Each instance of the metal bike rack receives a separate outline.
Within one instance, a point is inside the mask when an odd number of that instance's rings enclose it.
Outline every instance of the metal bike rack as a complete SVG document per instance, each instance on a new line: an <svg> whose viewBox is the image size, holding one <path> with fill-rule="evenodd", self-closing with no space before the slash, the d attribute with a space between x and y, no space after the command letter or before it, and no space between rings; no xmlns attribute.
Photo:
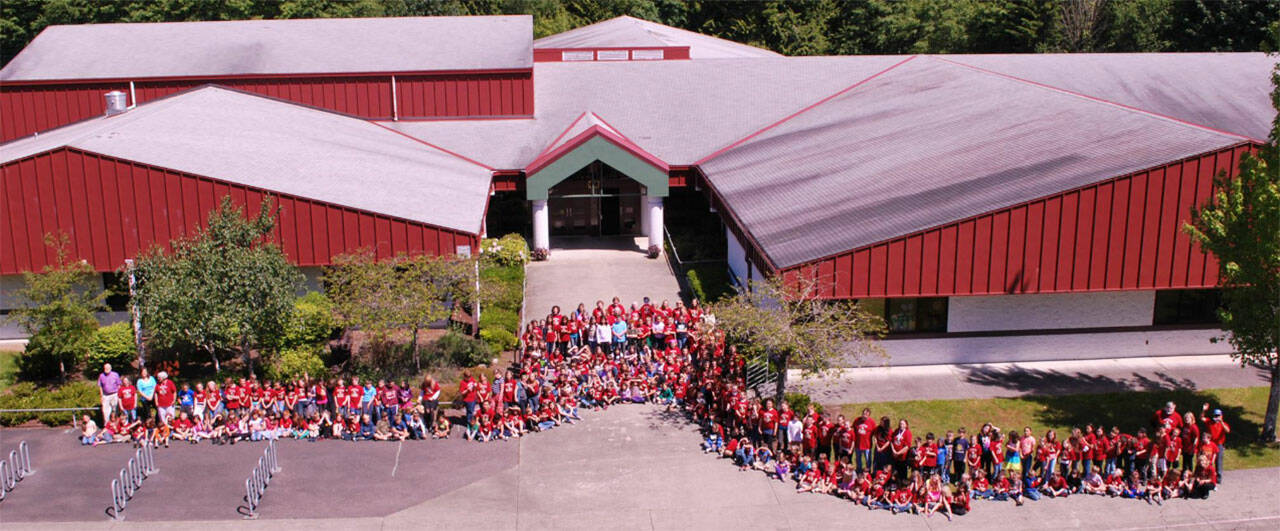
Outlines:
<svg viewBox="0 0 1280 531"><path fill-rule="evenodd" d="M246 494L245 498L247 513L243 515L247 519L256 519L258 515L256 511L260 504L263 495L273 475L281 470L278 463L277 444L276 440L269 440L263 456L259 457L257 465L252 470L250 475L245 481L245 488Z"/></svg>
<svg viewBox="0 0 1280 531"><path fill-rule="evenodd" d="M158 471L154 458L154 447L149 444L143 444L128 461L125 467L120 470L117 478L111 481L112 509L112 517L116 520L123 520L128 501L133 497L146 478Z"/></svg>
<svg viewBox="0 0 1280 531"><path fill-rule="evenodd" d="M0 500L4 500L8 491L13 490L18 483L28 476L34 474L30 456L29 444L24 440L19 442L18 449L10 451L7 459L0 459Z"/></svg>

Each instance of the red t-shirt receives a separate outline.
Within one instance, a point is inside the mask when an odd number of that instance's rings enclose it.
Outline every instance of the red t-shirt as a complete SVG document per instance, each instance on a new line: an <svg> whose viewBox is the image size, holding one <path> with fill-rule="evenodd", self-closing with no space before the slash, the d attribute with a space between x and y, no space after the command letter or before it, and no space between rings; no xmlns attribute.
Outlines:
<svg viewBox="0 0 1280 531"><path fill-rule="evenodd" d="M156 403L158 407L164 408L173 406L176 398L176 388L174 383L167 379L157 384L155 391Z"/></svg>
<svg viewBox="0 0 1280 531"><path fill-rule="evenodd" d="M125 410L131 410L136 409L138 393L135 386L129 385L127 386L121 386L118 391L121 408Z"/></svg>
<svg viewBox="0 0 1280 531"><path fill-rule="evenodd" d="M855 437L855 446L857 450L870 450L872 442L872 435L876 427L875 422L869 418L861 417L855 420L852 426Z"/></svg>

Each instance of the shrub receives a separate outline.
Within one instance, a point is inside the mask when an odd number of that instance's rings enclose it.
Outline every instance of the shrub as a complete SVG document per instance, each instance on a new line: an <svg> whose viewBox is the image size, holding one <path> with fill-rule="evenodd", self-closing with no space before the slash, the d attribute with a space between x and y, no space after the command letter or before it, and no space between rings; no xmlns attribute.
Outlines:
<svg viewBox="0 0 1280 531"><path fill-rule="evenodd" d="M480 333L480 339L488 346L491 351L498 352L509 350L516 346L517 340L514 334L502 328L491 327L489 328L481 328Z"/></svg>
<svg viewBox="0 0 1280 531"><path fill-rule="evenodd" d="M809 395L801 392L789 392L784 394L784 398L794 412L798 415L802 415L806 413L809 405L813 404L819 413L823 413L823 408L821 404L813 401Z"/></svg>
<svg viewBox="0 0 1280 531"><path fill-rule="evenodd" d="M115 369L123 369L129 367L137 354L132 325L128 322L118 322L100 328L96 330L85 357L84 370L86 376L91 376L100 371L104 363L110 363Z"/></svg>
<svg viewBox="0 0 1280 531"><path fill-rule="evenodd" d="M481 243L481 257L484 261L502 266L522 266L528 261L530 254L528 244L520 234L510 233L498 239L484 239Z"/></svg>
<svg viewBox="0 0 1280 531"><path fill-rule="evenodd" d="M266 376L270 379L278 381L289 380L301 377L305 374L315 377L322 375L326 369L322 356L324 349L321 345L302 345L282 350L266 368Z"/></svg>
<svg viewBox="0 0 1280 531"><path fill-rule="evenodd" d="M454 331L450 331L437 339L433 348L436 354L437 359L445 360L459 367L470 367L490 362L492 358L489 347L484 341L478 340Z"/></svg>
<svg viewBox="0 0 1280 531"><path fill-rule="evenodd" d="M50 408L95 407L100 405L99 391L95 382L77 381L56 388L38 387L31 383L21 383L11 386L6 393L0 395L0 409L29 409ZM50 426L58 426L71 423L73 416L87 413L97 417L92 410L81 411L30 413L8 413L0 414L0 425L13 426L22 424L33 419Z"/></svg>
<svg viewBox="0 0 1280 531"><path fill-rule="evenodd" d="M495 307L513 311L518 311L523 300L523 282L524 272L522 266L496 266L490 265L482 268L480 273L481 285L481 298L482 310Z"/></svg>
<svg viewBox="0 0 1280 531"><path fill-rule="evenodd" d="M514 335L519 329L519 317L515 311L499 308L491 308L486 310L482 308L480 322L481 331L487 328L500 328Z"/></svg>
<svg viewBox="0 0 1280 531"><path fill-rule="evenodd" d="M333 311L333 304L324 294L317 292L310 292L294 301L294 308L278 343L277 347L283 349L297 348L306 345L322 345L334 337L340 327Z"/></svg>
<svg viewBox="0 0 1280 531"><path fill-rule="evenodd" d="M655 259L659 257L661 253L662 248L657 245L650 245L647 249L647 257L651 259Z"/></svg>
<svg viewBox="0 0 1280 531"><path fill-rule="evenodd" d="M691 268L686 274L689 287L695 297L704 302L714 302L725 296L733 293L733 289L730 283L728 274L722 265L713 265L709 266L699 266Z"/></svg>
<svg viewBox="0 0 1280 531"><path fill-rule="evenodd" d="M531 253L531 259L534 261L544 261L548 259L550 255L549 249L540 248L534 249Z"/></svg>

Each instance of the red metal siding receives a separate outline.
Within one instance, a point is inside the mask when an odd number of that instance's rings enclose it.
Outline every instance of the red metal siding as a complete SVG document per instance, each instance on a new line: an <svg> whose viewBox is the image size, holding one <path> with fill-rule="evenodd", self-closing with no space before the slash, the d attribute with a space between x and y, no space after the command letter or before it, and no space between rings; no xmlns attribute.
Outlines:
<svg viewBox="0 0 1280 531"><path fill-rule="evenodd" d="M392 98L391 75L240 78L198 78L135 80L134 91L138 103L144 103L205 84L216 84L279 99L369 119L391 119L396 113L395 103L401 118L474 117L489 116L528 116L534 113L532 71L498 73L472 73L396 75L396 102ZM114 90L129 92L129 81L87 83L11 84L0 85L0 143L77 121L101 115L105 109L104 93Z"/></svg>
<svg viewBox="0 0 1280 531"><path fill-rule="evenodd" d="M128 258L157 245L169 250L170 239L191 235L207 222L208 212L226 196L255 214L267 195L274 196L281 209L275 240L295 264L306 266L329 265L334 256L368 247L376 250L380 257L424 251L423 241L449 241L448 245L425 248L428 254L453 253L456 245L477 245L475 235L285 195L70 149L62 149L14 161L0 168L0 275L40 269L56 260L53 251L44 244L44 235L61 231L69 236L74 259L86 259L97 271L115 271ZM417 243L405 240L406 231L418 237Z"/></svg>
<svg viewBox="0 0 1280 531"><path fill-rule="evenodd" d="M1209 199L1215 173L1236 171L1238 159L1249 147L1241 145L1095 184L788 268L782 271L785 279L795 275L815 276L824 295L845 298L1073 292L1131 289L1204 288L1216 286L1218 265L1212 256L1204 254L1182 230L1193 207Z"/></svg>
<svg viewBox="0 0 1280 531"><path fill-rule="evenodd" d="M534 115L532 72L522 73L449 75L396 76L396 88L399 118L403 119L424 118Z"/></svg>

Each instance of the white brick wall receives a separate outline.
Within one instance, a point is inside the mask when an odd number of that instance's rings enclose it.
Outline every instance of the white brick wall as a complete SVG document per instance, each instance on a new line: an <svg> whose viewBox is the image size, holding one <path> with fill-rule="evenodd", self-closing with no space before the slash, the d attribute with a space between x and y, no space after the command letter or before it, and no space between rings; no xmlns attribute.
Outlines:
<svg viewBox="0 0 1280 531"><path fill-rule="evenodd" d="M1133 326L1147 326L1152 324L1155 295L1155 291L1121 291L1115 292L1056 294L1031 294L963 297L950 297L948 312L948 332L1083 328Z"/></svg>

